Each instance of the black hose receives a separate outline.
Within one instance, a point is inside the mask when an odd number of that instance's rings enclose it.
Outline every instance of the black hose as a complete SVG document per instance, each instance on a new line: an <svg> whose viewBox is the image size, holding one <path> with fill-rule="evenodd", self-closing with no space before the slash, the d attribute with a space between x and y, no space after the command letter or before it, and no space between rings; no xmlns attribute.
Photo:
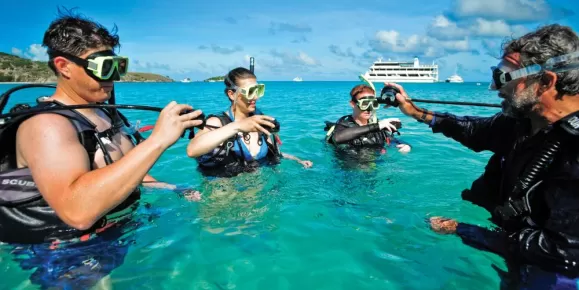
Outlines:
<svg viewBox="0 0 579 290"><path fill-rule="evenodd" d="M480 103L470 102L447 101L428 100L422 99L410 99L411 102L435 103L438 104L459 105L471 106L490 107L495 107L500 108L503 107L499 104Z"/></svg>
<svg viewBox="0 0 579 290"><path fill-rule="evenodd" d="M10 113L0 115L0 119L12 118L21 116L26 115L39 113L52 111L71 110L77 109L96 108L102 108L125 109L144 110L148 111L161 112L164 108L150 106L138 105L106 104L84 104L82 105L69 105L54 107L31 108L31 109Z"/></svg>
<svg viewBox="0 0 579 290"><path fill-rule="evenodd" d="M8 101L10 95L15 92L22 89L30 88L34 87L47 88L56 88L56 86L54 85L42 84L24 84L12 88L8 90L1 95L0 96L0 114L2 113Z"/></svg>

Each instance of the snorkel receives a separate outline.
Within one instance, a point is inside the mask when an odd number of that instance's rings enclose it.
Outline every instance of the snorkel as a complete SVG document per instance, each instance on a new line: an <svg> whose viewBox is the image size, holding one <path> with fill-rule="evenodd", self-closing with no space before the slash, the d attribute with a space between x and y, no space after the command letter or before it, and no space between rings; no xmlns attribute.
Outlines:
<svg viewBox="0 0 579 290"><path fill-rule="evenodd" d="M32 88L56 88L56 85L40 84L24 84L11 88L0 96L0 126L8 123L15 118L47 112L71 110L93 108L97 108L114 110L121 109L142 110L146 111L161 112L164 108L140 105L117 104L115 103L114 94L114 87L112 93L112 95L108 102L108 103L84 104L80 105L64 105L53 107L44 107L32 108L28 107L16 110L12 112L4 114L4 110L12 93L23 89ZM134 135L139 140L144 140L136 126L131 126L127 119L121 114L115 114L115 115L120 117L125 126L133 129L130 134ZM198 120L205 120L204 113L195 119ZM190 129L190 139L194 134L194 127ZM205 121L202 124L196 127L201 129L205 126ZM113 120L112 126L118 126L120 125ZM16 104L14 108L19 108L22 104ZM181 115L189 113L189 111L183 111Z"/></svg>
<svg viewBox="0 0 579 290"><path fill-rule="evenodd" d="M371 123L376 123L377 121L377 111L379 108L379 107L374 109L371 106L368 108L372 108L371 112L371 116L368 122ZM371 82L362 75L359 75L359 79L364 83L371 87L371 88L374 92L375 95L376 93L376 89L372 82Z"/></svg>

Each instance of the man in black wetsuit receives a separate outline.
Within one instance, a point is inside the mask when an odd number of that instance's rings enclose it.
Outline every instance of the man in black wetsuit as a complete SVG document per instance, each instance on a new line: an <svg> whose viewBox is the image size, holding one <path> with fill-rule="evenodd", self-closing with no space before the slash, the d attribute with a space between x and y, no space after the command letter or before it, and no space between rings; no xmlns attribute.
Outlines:
<svg viewBox="0 0 579 290"><path fill-rule="evenodd" d="M386 146L390 145L390 142L396 143L396 146L400 152L408 153L411 149L410 146L401 142L388 134L397 131L396 123L400 124L400 120L396 118L390 118L378 121L375 115L376 111L379 107L373 87L363 84L354 86L350 93L350 105L353 110L352 114L341 117L332 128L326 128L329 129L326 137L326 141L341 148L351 149L370 148L382 149Z"/></svg>
<svg viewBox="0 0 579 290"><path fill-rule="evenodd" d="M33 270L31 281L43 288L88 289L122 263L128 247L128 231L137 223L132 219L140 199L140 185L147 181L156 181L147 173L162 153L176 142L187 128L201 124L199 110L184 114L191 106L171 102L161 112L150 137L137 145L133 141L116 111L100 109L66 110L36 114L19 122L13 121L11 128L3 131L2 152L0 171L0 242L10 243L15 258L24 270ZM57 76L57 87L52 96L39 102L38 106L49 107L102 103L110 99L114 82L127 72L128 58L116 56L114 50L119 44L119 38L97 23L72 15L64 15L51 23L44 36L43 43L49 55L49 66Z"/></svg>
<svg viewBox="0 0 579 290"><path fill-rule="evenodd" d="M401 86L394 84L401 92L396 98L403 113L429 125L434 133L442 133L476 152L487 150L493 153L482 176L473 183L471 189L463 191L462 198L483 207L491 213L491 219L497 226L497 230L489 230L436 216L430 219L432 229L441 233L458 234L467 245L502 255L508 263L510 275L501 286L512 288L561 289L577 289L579 273L579 144L578 140L579 120L579 38L569 27L550 25L511 41L504 48L502 59L498 66L492 68L493 76L491 87L502 99L503 112L491 117L460 117L449 114L440 114L417 108L407 99L407 95Z"/></svg>

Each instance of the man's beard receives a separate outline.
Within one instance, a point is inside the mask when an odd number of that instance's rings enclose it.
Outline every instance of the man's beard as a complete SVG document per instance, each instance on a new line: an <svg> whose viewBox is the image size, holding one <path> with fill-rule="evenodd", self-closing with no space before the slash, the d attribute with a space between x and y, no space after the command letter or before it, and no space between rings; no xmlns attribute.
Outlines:
<svg viewBox="0 0 579 290"><path fill-rule="evenodd" d="M527 118L533 110L533 107L540 102L538 96L536 96L533 87L529 86L522 91L518 94L514 96L507 96L501 104L502 106L502 113L507 116L514 118Z"/></svg>

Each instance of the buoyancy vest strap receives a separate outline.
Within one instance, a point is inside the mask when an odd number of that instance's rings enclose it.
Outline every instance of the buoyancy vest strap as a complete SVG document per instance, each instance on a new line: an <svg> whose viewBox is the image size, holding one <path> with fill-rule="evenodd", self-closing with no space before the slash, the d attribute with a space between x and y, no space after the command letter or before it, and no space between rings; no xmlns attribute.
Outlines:
<svg viewBox="0 0 579 290"><path fill-rule="evenodd" d="M235 138L234 136L224 141L224 146L219 146L218 151L213 153L208 159L203 160L200 164L201 165L213 162L216 158L222 154L224 150L227 150L225 156L229 156L229 153L233 146ZM211 114L206 117L206 121L207 120L213 117L220 119L221 127L209 125L206 124L205 126L212 129L217 129L222 127L232 122L224 112L219 115Z"/></svg>
<svg viewBox="0 0 579 290"><path fill-rule="evenodd" d="M85 145L87 141L86 136L81 132L87 131L82 128L81 124L89 128L90 131L92 131L96 142L100 147L103 152L103 156L106 164L109 165L113 163L112 157L110 155L104 143L102 142L101 137L105 137L112 141L112 136L114 119L110 115L108 112L104 112L111 118L111 128L110 128L99 133L96 129L97 126L85 116L76 110L72 109L67 110L48 112L49 113L53 113L65 116L71 121L79 133L79 137L81 144ZM89 161L91 164L91 169L94 161L94 157L96 152L96 147L92 152L87 151L89 154ZM44 103L48 104L53 103L61 106L65 106L62 103L54 100L49 102L40 102L41 104Z"/></svg>

